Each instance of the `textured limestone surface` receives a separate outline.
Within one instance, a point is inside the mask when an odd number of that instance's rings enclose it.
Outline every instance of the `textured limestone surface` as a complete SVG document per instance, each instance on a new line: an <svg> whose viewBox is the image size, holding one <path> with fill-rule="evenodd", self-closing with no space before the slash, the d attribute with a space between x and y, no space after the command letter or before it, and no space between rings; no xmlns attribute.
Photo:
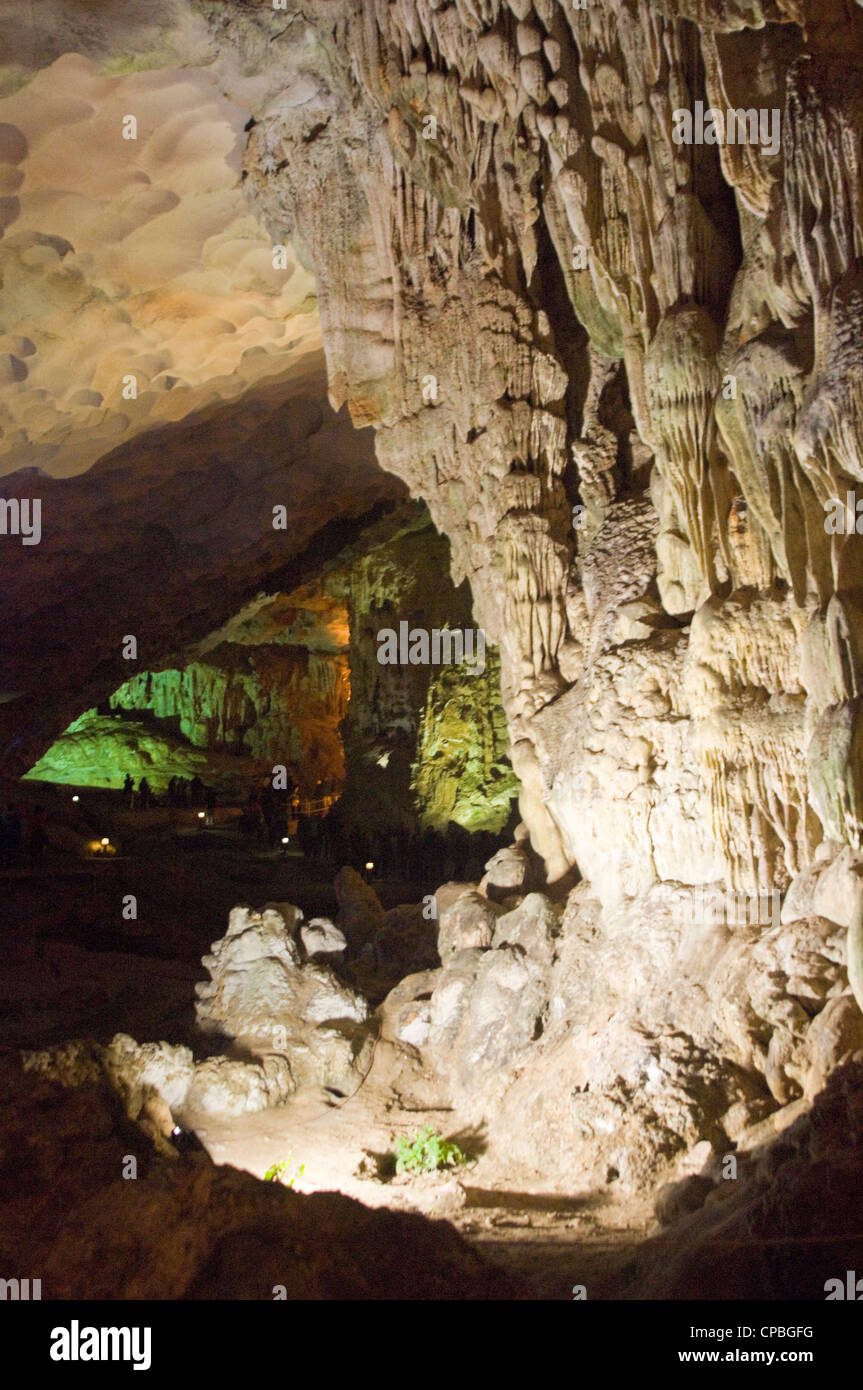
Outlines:
<svg viewBox="0 0 863 1390"><path fill-rule="evenodd" d="M265 1090L263 1103L249 1103L244 1108L255 1109L280 1101L301 1084L327 1086L347 1094L356 1088L368 1064L370 1034L365 1025L370 1011L365 999L337 977L330 965L303 960L295 937L303 913L289 904L269 904L261 913L242 908L232 910L227 931L202 962L212 978L198 985L196 1012L199 1029L239 1049L238 1055L259 1057L267 1080L278 1078L281 1094L272 1085ZM191 1112L221 1108L212 1095L213 1087L232 1093L245 1088L243 1063L236 1061L239 1078L204 1075L197 1069L186 1103ZM218 1073L231 1066L230 1059L221 1057L205 1065Z"/></svg>
<svg viewBox="0 0 863 1390"><path fill-rule="evenodd" d="M829 179L824 170L844 163L860 89L854 49L863 17L854 9L840 45L834 4L727 6L617 0L603 7L494 2L487 5L305 5L292 22L314 38L305 102L275 98L251 130L245 161L251 201L269 227L291 225L315 263L332 398L377 429L377 457L425 500L451 542L455 577L469 577L476 617L500 647L503 695L526 822L553 879L577 863L609 903L669 877L696 883L723 874L739 887L785 886L827 833L858 844L856 759L858 537L827 533L824 507L860 476L854 354L857 177ZM766 112L779 137L724 144L675 142L676 113L696 104ZM251 39L267 22L226 1L209 8L212 25L231 13Z"/></svg>

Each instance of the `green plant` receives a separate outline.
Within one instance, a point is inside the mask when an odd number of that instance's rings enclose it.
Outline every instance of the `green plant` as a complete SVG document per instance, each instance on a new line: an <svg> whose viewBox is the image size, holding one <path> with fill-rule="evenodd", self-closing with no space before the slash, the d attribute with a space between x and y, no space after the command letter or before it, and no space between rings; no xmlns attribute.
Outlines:
<svg viewBox="0 0 863 1390"><path fill-rule="evenodd" d="M457 1145L440 1137L431 1126L425 1126L416 1132L412 1140L402 1135L397 1141L395 1146L396 1172L433 1172L444 1168L458 1166L467 1162L466 1157Z"/></svg>
<svg viewBox="0 0 863 1390"><path fill-rule="evenodd" d="M287 1160L274 1163L266 1172L264 1176L264 1181L277 1181L288 1187L294 1187L297 1177L302 1177L305 1171L305 1164L301 1164L295 1173L289 1179L285 1176L289 1171L292 1154L290 1152Z"/></svg>
<svg viewBox="0 0 863 1390"><path fill-rule="evenodd" d="M157 69L169 65L166 55L158 52L154 52L147 54L135 54L123 51L103 61L98 70L98 76L118 76Z"/></svg>

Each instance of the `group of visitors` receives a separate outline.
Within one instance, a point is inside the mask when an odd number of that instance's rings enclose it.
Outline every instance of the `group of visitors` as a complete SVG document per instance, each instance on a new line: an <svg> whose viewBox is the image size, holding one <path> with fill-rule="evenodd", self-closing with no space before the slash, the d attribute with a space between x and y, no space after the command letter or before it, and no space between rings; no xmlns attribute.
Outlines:
<svg viewBox="0 0 863 1390"><path fill-rule="evenodd" d="M213 813L217 804L217 794L213 789L206 786L197 775L191 779L173 776L169 781L163 804L173 808L190 807L196 809L204 809L207 815L208 823L213 823ZM123 787L130 809L147 810L160 804L146 776L141 778L136 789L132 776L127 773L124 780Z"/></svg>
<svg viewBox="0 0 863 1390"><path fill-rule="evenodd" d="M275 788L268 778L260 786L251 791L238 823L239 832L272 847L276 847L288 833L288 822L296 813L300 802L295 783L288 777L284 788Z"/></svg>
<svg viewBox="0 0 863 1390"><path fill-rule="evenodd" d="M48 811L41 803L28 808L26 816L22 816L20 808L13 802L4 810L0 810L0 864L4 868L26 867L37 871L42 865L47 838Z"/></svg>
<svg viewBox="0 0 863 1390"><path fill-rule="evenodd" d="M387 830L365 830L345 823L337 808L327 816L300 815L300 790L290 777L284 788L275 788L269 778L251 791L239 818L238 831L271 848L277 848L289 834L289 823L296 825L295 843L306 857L334 869L349 864L361 872L371 872L365 867L372 863L374 876L420 881L427 879L470 881L481 878L485 862L500 844L499 836L469 832L451 824L446 834L398 827ZM14 802L0 809L0 868L41 867L47 840L48 810L39 803L27 808L25 815ZM173 777L168 784L165 802L168 806L204 809L206 825L213 825L218 795L197 776L191 779ZM147 778L142 776L137 787L128 773L122 786L130 806L143 811L158 804Z"/></svg>
<svg viewBox="0 0 863 1390"><path fill-rule="evenodd" d="M500 836L479 832L471 833L456 825L450 825L445 834L432 830L419 831L400 827L382 831L362 830L355 825L345 827L337 811L324 818L301 818L296 838L305 855L334 867L349 865L361 872L367 872L366 865L372 863L374 876L419 881L428 879L474 881L482 877L485 863L500 845Z"/></svg>
<svg viewBox="0 0 863 1390"><path fill-rule="evenodd" d="M181 777L172 777L168 783L167 792L167 804L171 807L191 807L195 809L202 809L206 807L208 797L215 797L215 793L211 792L205 785L200 777L196 774L191 780Z"/></svg>
<svg viewBox="0 0 863 1390"><path fill-rule="evenodd" d="M156 804L155 796L146 777L141 777L137 790L131 775L127 773L123 785L123 790L128 802L130 809L145 810Z"/></svg>

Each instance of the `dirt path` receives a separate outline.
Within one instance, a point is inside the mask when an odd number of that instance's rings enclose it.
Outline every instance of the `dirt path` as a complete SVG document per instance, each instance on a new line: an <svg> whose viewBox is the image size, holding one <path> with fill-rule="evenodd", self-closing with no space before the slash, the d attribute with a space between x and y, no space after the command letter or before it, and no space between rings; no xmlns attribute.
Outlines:
<svg viewBox="0 0 863 1390"><path fill-rule="evenodd" d="M409 1210L448 1220L489 1260L527 1279L541 1299L573 1299L573 1286L585 1285L588 1298L612 1296L634 1248L655 1226L647 1211L589 1191L563 1194L524 1180L484 1152L458 1170L414 1177L392 1175L392 1152L396 1138L428 1124L442 1134L461 1139L459 1116L451 1110L407 1110L383 1087L369 1083L346 1102L337 1102L324 1090L302 1090L284 1107L231 1119L207 1117L194 1127L215 1162L246 1169L262 1177L275 1162L286 1162L297 1192L337 1190L370 1206ZM469 1139L462 1146L470 1153Z"/></svg>

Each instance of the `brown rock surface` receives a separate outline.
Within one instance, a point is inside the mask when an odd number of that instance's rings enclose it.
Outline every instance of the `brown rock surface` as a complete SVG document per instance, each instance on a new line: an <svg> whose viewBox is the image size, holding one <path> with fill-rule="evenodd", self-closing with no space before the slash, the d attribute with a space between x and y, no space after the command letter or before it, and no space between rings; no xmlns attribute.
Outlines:
<svg viewBox="0 0 863 1390"><path fill-rule="evenodd" d="M124 1118L103 1087L89 1083L67 1089L54 1082L25 1080L16 1064L4 1059L0 1072L3 1119L2 1163L0 1167L0 1257L5 1268L18 1268L23 1249L29 1265L42 1280L43 1299L272 1299L281 1285L286 1299L484 1299L526 1297L517 1280L483 1262L447 1224L406 1213L374 1211L334 1192L302 1196L232 1168L214 1166L204 1153L173 1159L156 1157L144 1133ZM122 1178L129 1156L137 1160L137 1177Z"/></svg>

